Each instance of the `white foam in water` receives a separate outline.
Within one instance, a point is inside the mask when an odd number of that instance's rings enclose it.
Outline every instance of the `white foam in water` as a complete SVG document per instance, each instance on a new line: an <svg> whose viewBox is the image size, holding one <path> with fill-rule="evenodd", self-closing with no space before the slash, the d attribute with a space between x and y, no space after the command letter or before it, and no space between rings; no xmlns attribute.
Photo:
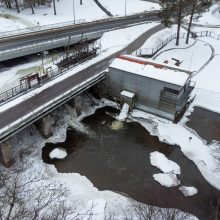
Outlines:
<svg viewBox="0 0 220 220"><path fill-rule="evenodd" d="M129 105L126 103L125 102L118 117L116 118L120 121L124 121L128 116L129 109Z"/></svg>

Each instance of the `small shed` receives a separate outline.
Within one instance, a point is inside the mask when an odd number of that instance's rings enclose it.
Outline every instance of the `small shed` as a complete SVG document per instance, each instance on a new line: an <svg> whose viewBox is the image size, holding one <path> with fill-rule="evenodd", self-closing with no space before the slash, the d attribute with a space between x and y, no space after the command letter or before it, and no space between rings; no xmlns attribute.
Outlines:
<svg viewBox="0 0 220 220"><path fill-rule="evenodd" d="M125 102L126 103L129 105L131 111L133 109L134 103L135 94L131 92L124 90L120 93L120 102L121 108Z"/></svg>

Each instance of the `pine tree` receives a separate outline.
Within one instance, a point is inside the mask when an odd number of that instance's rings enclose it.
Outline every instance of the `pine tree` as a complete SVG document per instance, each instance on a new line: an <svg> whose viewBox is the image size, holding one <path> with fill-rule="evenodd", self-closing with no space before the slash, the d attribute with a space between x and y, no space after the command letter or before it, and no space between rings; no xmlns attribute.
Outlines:
<svg viewBox="0 0 220 220"><path fill-rule="evenodd" d="M177 30L176 45L178 46L179 44L180 30L183 17L186 15L186 7L188 2L187 2L188 0L162 0L160 1L161 9L160 15L161 21L166 27L169 27L173 24L177 24Z"/></svg>
<svg viewBox="0 0 220 220"><path fill-rule="evenodd" d="M56 7L55 0L53 0L54 11L54 15L57 15L56 11Z"/></svg>
<svg viewBox="0 0 220 220"><path fill-rule="evenodd" d="M187 31L186 44L190 43L189 42L189 38L191 30L192 23L193 19L193 16L196 14L201 15L201 13L207 10L210 6L212 2L212 0L188 0L189 9L190 13L190 18Z"/></svg>

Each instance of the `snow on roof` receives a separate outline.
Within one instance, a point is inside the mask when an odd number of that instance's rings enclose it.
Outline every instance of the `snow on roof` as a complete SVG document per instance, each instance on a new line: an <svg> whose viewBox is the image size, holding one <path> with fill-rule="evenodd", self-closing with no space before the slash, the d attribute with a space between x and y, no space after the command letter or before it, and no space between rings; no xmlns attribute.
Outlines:
<svg viewBox="0 0 220 220"><path fill-rule="evenodd" d="M127 91L123 90L120 94L123 96L130 97L128 98L132 98L136 95L134 93Z"/></svg>
<svg viewBox="0 0 220 220"><path fill-rule="evenodd" d="M128 55L122 55L117 58L111 63L110 68L120 69L120 70L132 73L150 78L158 80L177 85L182 86L184 86L187 81L190 77L190 71L188 71L183 69L171 67L169 65L162 63L155 62L151 60L132 56Z"/></svg>

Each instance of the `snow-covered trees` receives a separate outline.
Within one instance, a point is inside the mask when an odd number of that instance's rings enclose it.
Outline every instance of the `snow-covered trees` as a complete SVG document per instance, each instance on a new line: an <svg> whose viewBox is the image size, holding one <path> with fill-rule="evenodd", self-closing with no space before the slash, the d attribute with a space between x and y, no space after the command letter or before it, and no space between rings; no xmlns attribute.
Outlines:
<svg viewBox="0 0 220 220"><path fill-rule="evenodd" d="M160 15L161 21L166 27L170 27L173 24L177 24L177 30L176 45L179 45L180 28L183 20L186 16L190 15L190 20L188 26L188 31L187 36L186 43L188 43L192 22L194 14L199 14L205 11L210 5L212 1L213 0L174 0L176 1L170 0L160 0L161 10Z"/></svg>
<svg viewBox="0 0 220 220"><path fill-rule="evenodd" d="M212 2L212 0L188 0L188 7L187 7L190 14L190 17L188 27L187 33L186 44L188 44L189 40L190 33L192 24L193 18L195 14L199 15L203 12L208 9Z"/></svg>
<svg viewBox="0 0 220 220"><path fill-rule="evenodd" d="M46 5L50 6L52 2L52 1L56 1L54 0L0 0L0 2L1 4L6 6L7 8L11 9L15 8L19 14L21 10L21 8L30 8L32 10L32 14L34 14L34 7L36 7L40 5Z"/></svg>

